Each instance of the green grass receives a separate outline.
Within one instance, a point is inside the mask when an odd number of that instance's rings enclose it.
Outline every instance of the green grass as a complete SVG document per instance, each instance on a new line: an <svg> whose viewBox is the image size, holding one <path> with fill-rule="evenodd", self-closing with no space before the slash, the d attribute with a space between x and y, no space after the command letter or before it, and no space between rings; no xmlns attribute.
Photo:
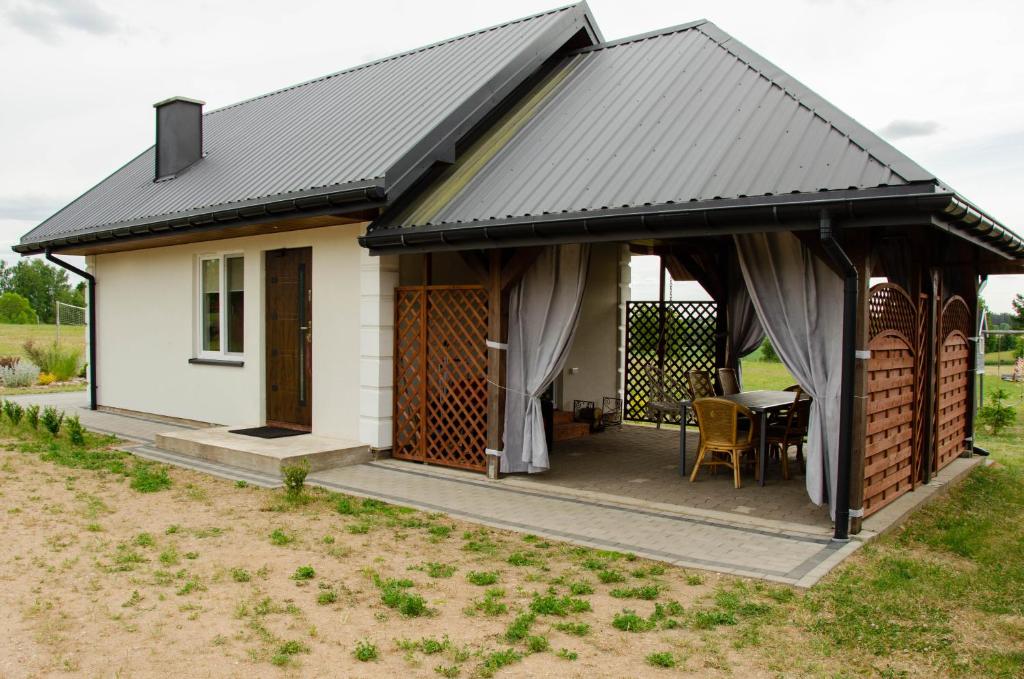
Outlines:
<svg viewBox="0 0 1024 679"><path fill-rule="evenodd" d="M50 344L56 340L56 325L50 324L20 325L0 324L0 356L18 356L22 358L26 358L23 346L25 342L32 341L38 345ZM86 344L85 325L74 326L62 325L60 330L61 336L61 346L78 348L84 356Z"/></svg>

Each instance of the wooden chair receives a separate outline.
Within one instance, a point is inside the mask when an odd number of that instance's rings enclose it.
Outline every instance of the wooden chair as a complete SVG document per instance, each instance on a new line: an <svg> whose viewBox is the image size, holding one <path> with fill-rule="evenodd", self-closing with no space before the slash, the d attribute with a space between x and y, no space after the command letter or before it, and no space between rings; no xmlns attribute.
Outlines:
<svg viewBox="0 0 1024 679"><path fill-rule="evenodd" d="M740 393L740 388L737 375L736 370L731 368L718 368L718 374L722 395L732 395Z"/></svg>
<svg viewBox="0 0 1024 679"><path fill-rule="evenodd" d="M714 468L721 466L732 469L735 489L741 487L740 469L742 453L750 453L756 457L757 423L750 410L731 401L717 398L700 398L693 401L693 408L696 413L700 436L700 444L690 480L694 482L702 465Z"/></svg>
<svg viewBox="0 0 1024 679"><path fill-rule="evenodd" d="M688 371L686 374L690 392L693 399L712 398L717 395L714 388L714 381L711 373L707 371Z"/></svg>
<svg viewBox="0 0 1024 679"><path fill-rule="evenodd" d="M795 392L794 403L787 409L784 422L768 425L766 440L770 452L778 454L784 479L789 480L788 461L788 452L791 447L797 447L797 463L804 469L803 445L807 435L809 426L809 417L811 401L797 384L786 390Z"/></svg>
<svg viewBox="0 0 1024 679"><path fill-rule="evenodd" d="M654 363L645 365L645 371L647 382L648 400L647 407L648 415L656 420L656 428L660 429L663 417L667 414L681 414L680 399L690 399L689 390L668 375Z"/></svg>

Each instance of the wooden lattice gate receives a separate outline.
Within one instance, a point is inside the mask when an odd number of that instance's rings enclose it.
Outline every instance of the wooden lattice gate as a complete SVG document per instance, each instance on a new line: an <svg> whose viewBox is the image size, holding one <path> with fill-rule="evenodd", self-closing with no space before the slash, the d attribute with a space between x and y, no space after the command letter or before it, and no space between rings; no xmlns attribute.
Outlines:
<svg viewBox="0 0 1024 679"><path fill-rule="evenodd" d="M920 364L917 360L920 328L918 308L907 293L896 285L886 283L872 287L869 302L869 326L868 395L864 475L864 516L870 515L912 488L916 478L917 461L921 456L922 436L920 394L923 384L918 378Z"/></svg>
<svg viewBox="0 0 1024 679"><path fill-rule="evenodd" d="M717 306L714 302L654 301L629 301L627 305L624 389L625 393L625 419L636 421L656 421L647 410L648 394L646 367L653 363L663 368L668 378L680 385L685 384L686 372L690 370L715 371L716 361ZM665 416L665 421L678 422L678 417ZM684 393L674 395L682 400Z"/></svg>
<svg viewBox="0 0 1024 679"><path fill-rule="evenodd" d="M395 302L395 356L393 457L486 472L487 394L487 293L479 286L417 286L397 288Z"/></svg>
<svg viewBox="0 0 1024 679"><path fill-rule="evenodd" d="M940 334L939 354L936 369L935 470L941 469L962 453L966 444L971 351L968 339L972 334L971 314L965 300L958 296L953 296L943 306L939 322Z"/></svg>

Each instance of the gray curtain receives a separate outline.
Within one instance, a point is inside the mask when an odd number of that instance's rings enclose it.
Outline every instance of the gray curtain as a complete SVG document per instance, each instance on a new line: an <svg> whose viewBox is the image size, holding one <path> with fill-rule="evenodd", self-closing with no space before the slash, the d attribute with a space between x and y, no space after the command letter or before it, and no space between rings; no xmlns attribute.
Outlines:
<svg viewBox="0 0 1024 679"><path fill-rule="evenodd" d="M729 267L728 301L726 311L726 318L729 336L728 337L725 365L736 370L741 384L742 380L740 359L756 350L764 339L765 333L742 275L738 261L731 261Z"/></svg>
<svg viewBox="0 0 1024 679"><path fill-rule="evenodd" d="M564 366L577 326L588 272L589 245L571 244L546 248L519 282L510 291L504 448L500 461L501 472L540 472L549 468L540 397Z"/></svg>
<svg viewBox="0 0 1024 679"><path fill-rule="evenodd" d="M814 504L829 502L833 515L837 468L841 380L842 280L825 262L814 255L791 232L735 235L740 265L754 306L768 336L784 364L813 399L806 452L806 489Z"/></svg>

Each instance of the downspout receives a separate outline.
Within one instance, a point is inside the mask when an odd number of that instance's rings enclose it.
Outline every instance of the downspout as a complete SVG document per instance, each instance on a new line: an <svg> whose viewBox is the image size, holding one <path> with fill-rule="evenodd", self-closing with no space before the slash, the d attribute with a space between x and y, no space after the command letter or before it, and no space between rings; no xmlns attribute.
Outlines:
<svg viewBox="0 0 1024 679"><path fill-rule="evenodd" d="M835 524L833 541L849 541L850 497L850 486L852 459L852 426L854 411L854 389L855 343L858 283L858 271L835 237L834 228L829 213L823 210L820 214L819 231L821 244L835 267L844 278L841 382L837 482L835 505Z"/></svg>
<svg viewBox="0 0 1024 679"><path fill-rule="evenodd" d="M45 252L45 258L49 261L66 270L70 271L86 280L88 284L89 340L90 410L97 410L97 393L96 336L96 281L95 276L54 256L49 248Z"/></svg>
<svg viewBox="0 0 1024 679"><path fill-rule="evenodd" d="M984 389L984 379L985 367L984 362L978 368L977 361L979 355L984 356L986 337L981 331L982 327L982 319L979 312L981 295L987 284L988 274L983 274L980 278L975 301L975 327L976 335L974 349L975 364L972 368L971 391L971 428L969 433L972 446L972 452L977 455L988 456L990 451L976 444L976 424L978 411L982 404Z"/></svg>

